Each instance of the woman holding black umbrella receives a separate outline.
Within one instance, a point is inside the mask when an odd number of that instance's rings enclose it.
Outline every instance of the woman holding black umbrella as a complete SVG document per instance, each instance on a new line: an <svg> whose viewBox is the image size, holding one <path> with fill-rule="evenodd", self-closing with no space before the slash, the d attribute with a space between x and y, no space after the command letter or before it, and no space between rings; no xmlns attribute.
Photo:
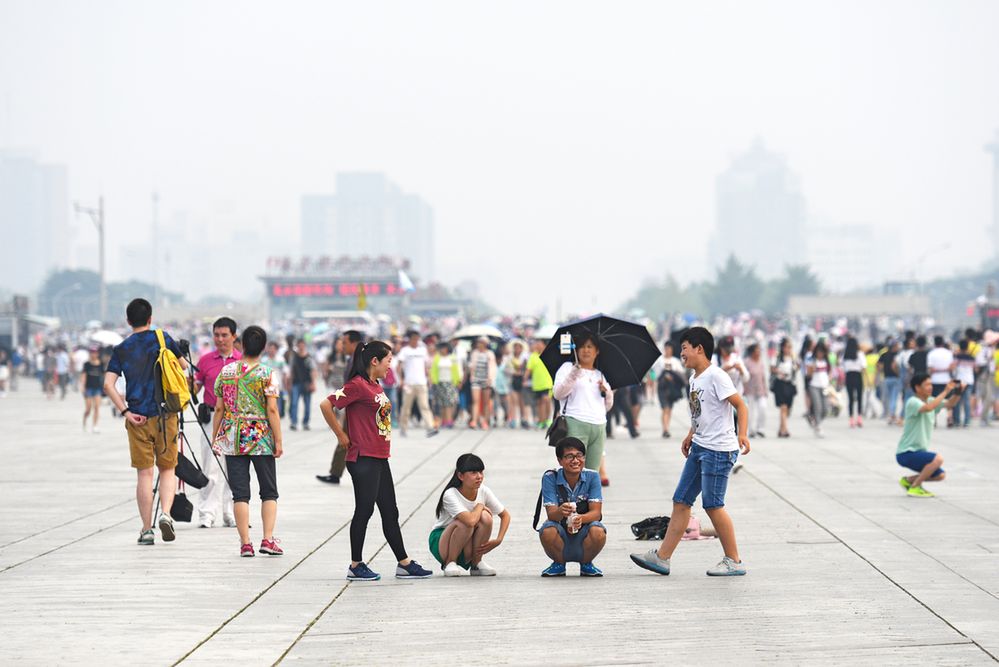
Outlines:
<svg viewBox="0 0 999 667"><path fill-rule="evenodd" d="M600 352L596 336L583 330L572 337L576 355L576 363L566 362L561 365L554 378L553 396L560 402L562 414L566 417L568 436L579 438L586 446L586 469L600 470L602 483L607 480L603 465L606 414L613 404L613 392L603 373L596 369L596 361Z"/></svg>

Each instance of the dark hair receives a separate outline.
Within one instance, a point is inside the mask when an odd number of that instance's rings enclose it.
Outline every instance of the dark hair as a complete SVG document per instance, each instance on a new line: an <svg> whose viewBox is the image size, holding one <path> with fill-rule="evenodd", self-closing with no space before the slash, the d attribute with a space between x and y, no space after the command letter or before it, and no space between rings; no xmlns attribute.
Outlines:
<svg viewBox="0 0 999 667"><path fill-rule="evenodd" d="M812 352L813 358L817 358L820 352L822 353L822 358L828 362L828 349L824 342L820 340L821 341L817 342Z"/></svg>
<svg viewBox="0 0 999 667"><path fill-rule="evenodd" d="M406 331L405 336L408 339L414 336L415 336L419 337L420 335L419 331L411 329L411 330Z"/></svg>
<svg viewBox="0 0 999 667"><path fill-rule="evenodd" d="M969 348L970 342L967 338L963 339L959 342L959 349L963 352L967 352L968 348Z"/></svg>
<svg viewBox="0 0 999 667"><path fill-rule="evenodd" d="M586 452L585 444L578 438L569 436L561 439L557 444L555 449L556 457L561 460L564 454L567 449L573 449L577 450L585 456Z"/></svg>
<svg viewBox="0 0 999 667"><path fill-rule="evenodd" d="M445 341L437 343L437 350L442 353L446 355L450 355L452 351L451 344Z"/></svg>
<svg viewBox="0 0 999 667"><path fill-rule="evenodd" d="M599 344L595 335L589 331L583 330L573 335L573 344L577 349L583 346L585 343L590 342L599 350Z"/></svg>
<svg viewBox="0 0 999 667"><path fill-rule="evenodd" d="M231 334L235 335L237 328L237 324L232 318L226 317L220 317L213 323L212 330L220 328L228 328Z"/></svg>
<svg viewBox="0 0 999 667"><path fill-rule="evenodd" d="M469 452L458 457L455 465L455 469L450 480L445 486L440 496L436 509L436 515L439 519L443 510L443 498L448 489L461 487L462 483L458 477L459 473L476 472L484 471L485 467L481 458Z"/></svg>
<svg viewBox="0 0 999 667"><path fill-rule="evenodd" d="M242 334L243 351L246 356L253 357L258 357L263 351L267 343L267 336L265 330L260 327L255 325L251 325L244 330Z"/></svg>
<svg viewBox="0 0 999 667"><path fill-rule="evenodd" d="M858 352L859 348L858 341L852 336L847 339L846 346L844 353L844 359L849 360L856 360L858 357Z"/></svg>
<svg viewBox="0 0 999 667"><path fill-rule="evenodd" d="M787 336L781 339L778 355L778 360L783 362L785 358L784 353L784 347L791 342ZM793 351L792 354L793 357Z"/></svg>
<svg viewBox="0 0 999 667"><path fill-rule="evenodd" d="M363 334L356 330L347 330L341 336L346 339L350 342L355 344L363 342L364 338Z"/></svg>
<svg viewBox="0 0 999 667"><path fill-rule="evenodd" d="M712 334L704 327L697 326L687 329L682 335L680 339L681 346L685 341L691 348L702 347L705 355L709 359L713 356L715 344Z"/></svg>
<svg viewBox="0 0 999 667"><path fill-rule="evenodd" d="M388 344L382 341L373 341L369 343L359 343L354 352L351 369L348 377L348 381L357 376L363 376L370 380L370 376L368 371L371 361L377 359L379 362L392 352L392 347Z"/></svg>
<svg viewBox="0 0 999 667"><path fill-rule="evenodd" d="M729 336L723 336L717 343L717 348L719 351L724 350L732 351L735 345L733 337Z"/></svg>
<svg viewBox="0 0 999 667"><path fill-rule="evenodd" d="M945 341L943 336L941 335L937 335L935 336L934 337L934 345L937 347L942 347L945 345Z"/></svg>
<svg viewBox="0 0 999 667"><path fill-rule="evenodd" d="M806 335L803 340L801 347L799 351L799 356L803 361L812 348L812 341L810 337Z"/></svg>
<svg viewBox="0 0 999 667"><path fill-rule="evenodd" d="M927 340L924 335L919 335L916 339L916 344L918 348L922 348L926 346Z"/></svg>
<svg viewBox="0 0 999 667"><path fill-rule="evenodd" d="M757 343L752 343L747 347L746 352L747 356L751 357L761 346Z"/></svg>
<svg viewBox="0 0 999 667"><path fill-rule="evenodd" d="M148 301L142 298L135 298L126 306L126 318L130 326L135 327L145 326L150 322L152 313L152 306Z"/></svg>
<svg viewBox="0 0 999 667"><path fill-rule="evenodd" d="M928 373L915 373L910 380L910 388L914 391L921 384L931 377Z"/></svg>

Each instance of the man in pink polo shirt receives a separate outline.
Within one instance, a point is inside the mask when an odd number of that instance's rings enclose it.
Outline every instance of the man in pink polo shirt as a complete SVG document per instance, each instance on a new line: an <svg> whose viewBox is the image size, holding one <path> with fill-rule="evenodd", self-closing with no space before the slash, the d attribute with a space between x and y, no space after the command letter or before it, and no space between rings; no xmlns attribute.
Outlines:
<svg viewBox="0 0 999 667"><path fill-rule="evenodd" d="M216 406L215 382L225 364L241 359L242 354L234 348L237 325L233 319L223 316L213 323L213 337L216 349L201 356L197 363L198 370L195 374L195 394L204 388L202 403L213 413ZM215 458L210 443L203 434L201 438L203 469L210 482L200 491L199 524L202 528L211 528L220 514L224 525L230 527L235 526L232 495L223 475L221 467L213 462ZM218 457L221 466L225 466L225 457ZM211 428L211 417L205 428Z"/></svg>

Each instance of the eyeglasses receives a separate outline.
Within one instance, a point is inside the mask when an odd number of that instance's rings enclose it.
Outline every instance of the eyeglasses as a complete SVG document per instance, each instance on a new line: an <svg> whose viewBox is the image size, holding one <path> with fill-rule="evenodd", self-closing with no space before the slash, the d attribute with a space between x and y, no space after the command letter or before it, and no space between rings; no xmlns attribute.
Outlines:
<svg viewBox="0 0 999 667"><path fill-rule="evenodd" d="M585 460L585 455L576 453L577 454L565 454L562 458L565 460Z"/></svg>

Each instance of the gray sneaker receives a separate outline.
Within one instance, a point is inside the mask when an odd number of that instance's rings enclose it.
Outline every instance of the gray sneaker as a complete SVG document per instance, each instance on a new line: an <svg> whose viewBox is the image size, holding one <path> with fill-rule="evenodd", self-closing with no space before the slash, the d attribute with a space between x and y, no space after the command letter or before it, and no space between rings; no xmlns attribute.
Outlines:
<svg viewBox="0 0 999 667"><path fill-rule="evenodd" d="M642 568L662 575L670 575L670 563L669 559L663 559L659 557L656 549L652 549L645 553L630 555L631 560L637 565Z"/></svg>
<svg viewBox="0 0 999 667"><path fill-rule="evenodd" d="M154 536L154 532L151 528L147 530L141 531L137 543L140 545L153 545L155 540Z"/></svg>
<svg viewBox="0 0 999 667"><path fill-rule="evenodd" d="M168 515L162 514L159 519L158 525L161 532L161 537L164 542L174 541L176 536L172 518Z"/></svg>
<svg viewBox="0 0 999 667"><path fill-rule="evenodd" d="M706 574L709 576L741 576L746 574L746 568L742 561L737 562L726 555L714 568L707 570Z"/></svg>

